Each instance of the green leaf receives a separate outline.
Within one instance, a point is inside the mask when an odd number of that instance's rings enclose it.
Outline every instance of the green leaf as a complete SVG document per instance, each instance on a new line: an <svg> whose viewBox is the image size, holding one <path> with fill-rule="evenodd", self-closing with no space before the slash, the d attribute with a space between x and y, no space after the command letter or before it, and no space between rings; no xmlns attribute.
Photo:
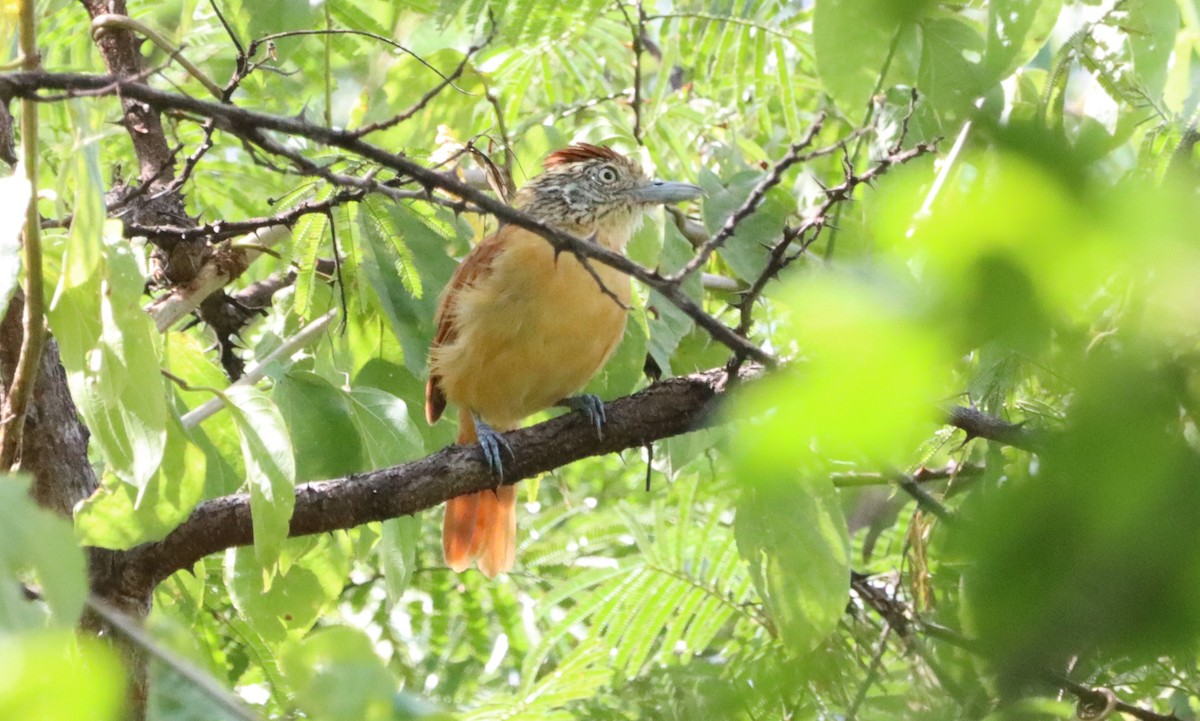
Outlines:
<svg viewBox="0 0 1200 721"><path fill-rule="evenodd" d="M822 0L816 4L813 22L813 42L816 55L816 70L826 90L844 111L854 117L860 116L865 110L888 60L889 51L898 34L902 43L918 43L906 26L918 19L931 2L927 0ZM897 76L894 60L888 77L894 82L902 82ZM896 55L906 55L908 48L898 47Z"/></svg>
<svg viewBox="0 0 1200 721"><path fill-rule="evenodd" d="M94 141L76 153L76 212L68 239L59 285L47 316L58 343L73 397L110 471L142 490L158 469L166 440L166 403L158 356L158 332L140 304L145 284L129 243L122 238L118 223L105 224L102 191Z"/></svg>
<svg viewBox="0 0 1200 721"><path fill-rule="evenodd" d="M227 404L241 437L241 446L250 493L255 555L265 575L270 573L279 557L282 545L287 536L295 501L294 491L295 467L292 444L285 424L277 408L265 394L251 386L231 386L225 394Z"/></svg>
<svg viewBox="0 0 1200 721"><path fill-rule="evenodd" d="M1061 11L1062 0L992 0L988 3L987 38L984 66L989 76L1003 79L1030 60L1044 44Z"/></svg>
<svg viewBox="0 0 1200 721"><path fill-rule="evenodd" d="M421 526L419 516L406 516L382 522L382 533L376 549L384 576L385 584L389 600L394 604L400 602L401 596L408 586L416 566L416 550L419 544Z"/></svg>
<svg viewBox="0 0 1200 721"><path fill-rule="evenodd" d="M120 662L111 646L68 629L6 638L0 649L0 677L5 680L0 686L0 718L48 721L116 721L123 718L124 680Z"/></svg>
<svg viewBox="0 0 1200 721"><path fill-rule="evenodd" d="M833 630L844 613L849 594L850 566L849 534L837 492L827 477L803 475L787 480L784 469L778 469L775 477L749 476L737 509L735 529L739 554L748 564L755 583L784 642L795 655L803 655L814 649Z"/></svg>
<svg viewBox="0 0 1200 721"><path fill-rule="evenodd" d="M280 550L294 561L285 569L279 572L266 584L267 568L257 560L255 550L245 548L231 549L226 557L225 580L233 603L257 634L271 646L282 643L291 632L308 630L336 600L344 585L350 569L350 550L344 534L332 534L313 538L287 539Z"/></svg>
<svg viewBox="0 0 1200 721"><path fill-rule="evenodd" d="M1162 92L1167 76L1168 66L1175 44L1175 36L1180 27L1179 4L1171 0L1127 0L1121 8L1128 12L1126 29L1133 58L1133 67L1147 95L1154 99Z"/></svg>
<svg viewBox="0 0 1200 721"><path fill-rule="evenodd" d="M1001 78L985 74L984 62L985 40L971 24L954 17L926 19L921 25L921 61L918 73L917 86L927 102L926 111L932 113L940 127L947 127L969 110L975 100Z"/></svg>
<svg viewBox="0 0 1200 721"><path fill-rule="evenodd" d="M37 505L28 493L29 485L23 477L0 474L0 528L4 529L4 541L0 546L0 630L21 631L45 626L42 613L21 595L18 581L25 577L19 572L32 571L35 575L38 589L49 608L55 626L71 629L78 621L88 592L83 554L75 539L69 521Z"/></svg>
<svg viewBox="0 0 1200 721"><path fill-rule="evenodd" d="M281 667L301 709L309 715L328 721L384 721L392 718L392 698L399 684L375 652L371 641L361 630L344 626L322 628L301 641L287 646L281 655Z"/></svg>
<svg viewBox="0 0 1200 721"><path fill-rule="evenodd" d="M369 387L359 387L350 391L347 396L349 414L361 440L366 470L372 470L391 466L415 459L425 452L424 443L418 431L414 428L407 406L403 400L387 392Z"/></svg>
<svg viewBox="0 0 1200 721"><path fill-rule="evenodd" d="M82 502L74 514L75 526L81 542L87 545L123 550L144 543L160 540L187 518L203 496L208 466L205 452L192 442L176 420L169 423L162 465L138 497L138 489L114 476L107 476L101 488Z"/></svg>
<svg viewBox="0 0 1200 721"><path fill-rule="evenodd" d="M30 201L30 184L21 174L15 174L8 177L0 178L0 318L4 315L9 301L18 284L19 273L21 262L21 238L27 206Z"/></svg>
<svg viewBox="0 0 1200 721"><path fill-rule="evenodd" d="M316 374L300 371L291 371L278 380L271 392L271 396L286 424L295 454L296 482L302 482L339 477L366 469L362 444L358 428L354 422L347 394Z"/></svg>

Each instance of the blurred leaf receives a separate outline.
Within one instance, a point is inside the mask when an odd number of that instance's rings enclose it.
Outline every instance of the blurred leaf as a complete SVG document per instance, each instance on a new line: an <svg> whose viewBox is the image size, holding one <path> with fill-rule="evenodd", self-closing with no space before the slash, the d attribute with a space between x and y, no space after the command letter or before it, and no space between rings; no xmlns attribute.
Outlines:
<svg viewBox="0 0 1200 721"><path fill-rule="evenodd" d="M789 469L779 467L771 477L743 475L746 483L737 507L735 528L739 555L748 563L756 586L767 604L767 609L785 645L798 657L810 652L835 628L845 609L850 579L850 554L849 535L836 490L828 479L800 474L790 482L785 480Z"/></svg>
<svg viewBox="0 0 1200 721"><path fill-rule="evenodd" d="M1037 475L972 498L967 521L954 527L954 547L971 559L964 581L971 627L995 660L1003 679L1021 683L1039 668L1052 668L1072 656L1150 660L1176 650L1193 649L1200 638L1200 604L1192 591L1200 582L1200 458L1184 442L1177 427L1178 373L1169 368L1156 368L1135 352L1093 360L1084 371L1078 396L1069 413L1066 427L1045 451Z"/></svg>
<svg viewBox="0 0 1200 721"><path fill-rule="evenodd" d="M1175 35L1180 27L1179 4L1170 0L1128 0L1120 6L1128 13L1125 19L1133 61L1133 68L1146 94L1151 97L1157 96L1162 90L1166 79L1168 63L1175 45Z"/></svg>
<svg viewBox="0 0 1200 721"><path fill-rule="evenodd" d="M298 706L313 717L329 721L360 721L392 719L392 698L398 684L375 653L369 638L360 630L344 626L324 628L285 648L281 658L281 667L295 693Z"/></svg>
<svg viewBox="0 0 1200 721"><path fill-rule="evenodd" d="M416 566L416 551L420 536L420 519L414 515L385 520L382 524L382 531L379 543L376 547L389 599L394 603L398 603L411 578Z"/></svg>
<svg viewBox="0 0 1200 721"><path fill-rule="evenodd" d="M23 477L0 474L0 527L5 528L5 540L0 549L0 629L16 632L44 627L45 623L42 613L21 593L18 581L25 579L25 571L31 571L35 574L37 590L51 611L54 626L71 629L78 621L88 592L83 554L76 541L69 522L50 511L39 507L28 494L28 484ZM4 706L5 692L0 689L0 709ZM8 663L17 663L13 656L8 656ZM2 677L12 679L12 673Z"/></svg>
<svg viewBox="0 0 1200 721"><path fill-rule="evenodd" d="M97 640L77 635L71 629L8 638L0 648L0 698L0 717L7 719L36 719L40 721L115 721L124 718L124 681L120 663L111 647Z"/></svg>
<svg viewBox="0 0 1200 721"><path fill-rule="evenodd" d="M782 468L806 469L818 456L833 459L867 458L877 465L901 465L937 424L936 405L943 395L948 372L942 339L922 322L917 303L905 288L865 278L859 282L831 275L809 279L786 294L781 304L789 309L788 334L800 344L806 361L762 382L742 397L741 411L751 417L764 418L753 433L742 434L740 454L748 477L773 476Z"/></svg>

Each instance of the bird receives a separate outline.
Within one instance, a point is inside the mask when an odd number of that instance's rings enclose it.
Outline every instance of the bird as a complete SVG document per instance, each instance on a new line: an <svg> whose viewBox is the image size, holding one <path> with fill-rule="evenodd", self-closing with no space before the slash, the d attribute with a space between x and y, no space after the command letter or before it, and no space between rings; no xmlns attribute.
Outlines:
<svg viewBox="0 0 1200 721"><path fill-rule="evenodd" d="M630 277L599 262L586 266L571 252L560 252L538 234L509 223L477 244L457 267L438 302L426 390L426 418L433 425L451 403L459 409L458 445L478 443L497 483L496 488L449 499L443 518L443 552L446 565L460 573L474 563L488 579L512 569L516 543L516 489L503 483L503 452L513 452L500 433L517 429L526 417L557 405L584 413L600 434L605 418L604 404L597 396L578 394L611 356L624 334L630 291ZM698 185L649 178L637 162L608 147L579 142L547 155L542 173L529 180L515 195L513 206L544 223L617 252L623 252L649 206L692 200L703 195Z"/></svg>

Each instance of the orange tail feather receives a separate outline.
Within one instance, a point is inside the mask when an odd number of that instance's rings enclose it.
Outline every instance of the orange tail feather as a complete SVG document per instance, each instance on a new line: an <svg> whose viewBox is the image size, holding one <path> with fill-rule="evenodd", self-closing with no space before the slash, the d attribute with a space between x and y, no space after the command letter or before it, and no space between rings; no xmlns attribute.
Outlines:
<svg viewBox="0 0 1200 721"><path fill-rule="evenodd" d="M515 560L516 516L516 489L509 485L449 499L446 505L443 526L443 550L446 564L457 573L465 570L472 561L477 561L480 571L490 578L511 569ZM458 444L475 443L476 437L473 421L468 413L461 411Z"/></svg>

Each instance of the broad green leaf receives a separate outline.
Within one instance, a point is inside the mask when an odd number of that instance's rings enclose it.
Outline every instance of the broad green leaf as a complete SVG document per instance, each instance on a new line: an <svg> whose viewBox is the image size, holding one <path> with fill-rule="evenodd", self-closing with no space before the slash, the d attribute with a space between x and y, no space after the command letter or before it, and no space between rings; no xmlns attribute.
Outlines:
<svg viewBox="0 0 1200 721"><path fill-rule="evenodd" d="M18 284L21 263L20 256L22 229L26 215L25 211L30 199L30 186L23 173L23 168L18 168L13 175L0 179L0 318L4 315L9 301Z"/></svg>
<svg viewBox="0 0 1200 721"><path fill-rule="evenodd" d="M382 533L376 549L384 576L386 590L392 603L398 603L403 592L408 586L416 566L416 552L419 542L421 525L419 517L415 515L386 520L382 524Z"/></svg>
<svg viewBox="0 0 1200 721"><path fill-rule="evenodd" d="M271 391L271 396L287 426L295 454L296 478L297 482L334 478L367 469L362 442L345 392L313 373L293 371L280 378Z"/></svg>
<svg viewBox="0 0 1200 721"><path fill-rule="evenodd" d="M93 638L67 629L6 638L0 646L0 718L46 721L116 721L125 717L123 711L125 696L123 675L120 662L111 646Z"/></svg>
<svg viewBox="0 0 1200 721"><path fill-rule="evenodd" d="M250 494L255 556L265 575L269 576L279 558L281 547L288 534L289 524L295 503L294 486L296 472L292 444L286 425L278 409L264 393L250 386L231 386L226 393L228 408L241 436L241 445Z"/></svg>
<svg viewBox="0 0 1200 721"><path fill-rule="evenodd" d="M392 697L399 685L398 681L388 670L376 654L371 641L360 629L344 626L333 626L319 630L301 641L287 646L282 653L281 666L301 709L313 717L329 721L383 721L392 719Z"/></svg>
<svg viewBox="0 0 1200 721"><path fill-rule="evenodd" d="M364 466L363 470L371 470L388 467L418 458L424 451L424 443L414 426L406 404L399 398L384 391L369 387L357 387L347 394L348 412L361 440Z"/></svg>
<svg viewBox="0 0 1200 721"><path fill-rule="evenodd" d="M247 548L230 549L225 556L225 582L234 605L261 638L272 646L283 642L289 635L307 631L335 602L349 575L350 550L344 534L333 534L312 538L286 540L280 550L294 560L288 567L274 575L269 585L265 583L268 568L257 560L255 550Z"/></svg>
<svg viewBox="0 0 1200 721"><path fill-rule="evenodd" d="M1121 5L1128 14L1125 21L1133 60L1133 68L1145 92L1152 98L1160 94L1166 81L1168 66L1175 44L1175 36L1180 27L1179 3L1168 0L1129 0Z"/></svg>
<svg viewBox="0 0 1200 721"><path fill-rule="evenodd" d="M113 549L127 549L142 543L160 540L187 518L203 496L208 466L205 451L190 441L189 436L175 420L168 425L167 439L162 464L141 493L133 486L113 476L107 476L102 486L79 506L74 514L75 528L83 544Z"/></svg>
<svg viewBox="0 0 1200 721"><path fill-rule="evenodd" d="M985 41L973 25L963 20L952 18L929 18L921 23L921 59L916 86L925 99L924 109L934 117L935 127L949 127L969 110L976 99L1000 80L999 74L989 76L984 65Z"/></svg>
<svg viewBox="0 0 1200 721"><path fill-rule="evenodd" d="M110 471L141 490L159 467L166 438L166 403L158 356L158 334L150 318L140 308L145 283L128 242L121 237L118 223L104 223L103 191L94 141L87 143L76 152L76 209L67 243L59 284L48 313L50 326L58 341L74 399ZM80 123L86 120L84 113L75 113Z"/></svg>
<svg viewBox="0 0 1200 721"><path fill-rule="evenodd" d="M927 0L820 0L816 5L813 23L813 42L816 55L816 69L825 89L845 112L856 118L864 113L888 62L890 49L895 41L899 45L892 59L889 77L895 82L902 82L896 72L896 57L908 54L911 50L903 45L910 42L919 47L919 40L911 31L911 23L919 19L931 2Z"/></svg>
<svg viewBox="0 0 1200 721"><path fill-rule="evenodd" d="M0 546L0 630L16 632L45 626L44 615L21 594L18 581L24 579L23 571L32 571L36 579L37 589L51 610L53 625L64 628L72 628L79 619L88 592L83 554L76 541L69 522L50 511L37 506L28 493L28 481L23 477L0 474L0 528L4 528L5 540ZM0 699L4 698L4 691L0 689Z"/></svg>
<svg viewBox="0 0 1200 721"><path fill-rule="evenodd" d="M987 34L987 48L984 60L985 72L991 77L1002 79L1030 60L1044 44L1061 11L1062 0L992 0L988 3Z"/></svg>

